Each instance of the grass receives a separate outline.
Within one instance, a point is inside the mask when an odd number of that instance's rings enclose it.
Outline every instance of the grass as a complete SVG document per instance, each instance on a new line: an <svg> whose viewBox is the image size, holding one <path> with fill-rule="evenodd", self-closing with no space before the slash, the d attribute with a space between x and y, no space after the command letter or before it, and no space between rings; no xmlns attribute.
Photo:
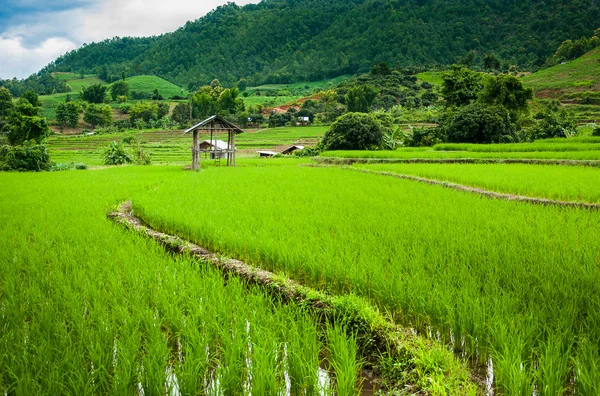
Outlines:
<svg viewBox="0 0 600 396"><path fill-rule="evenodd" d="M564 139L562 141L554 140L546 141L542 140L534 143L491 144L448 143L435 145L433 149L437 151L453 151L476 152L502 153L519 152L558 152L581 151L593 151L600 148L588 142L594 142L594 139L582 139L575 141Z"/></svg>
<svg viewBox="0 0 600 396"><path fill-rule="evenodd" d="M335 78L312 82L306 82L287 84L267 84L259 86L252 87L248 87L246 91L253 92L257 90L266 91L278 91L289 90L296 91L309 90L313 91L318 89L322 90L326 90L336 86L345 80L349 78L349 76L340 76Z"/></svg>
<svg viewBox="0 0 600 396"><path fill-rule="evenodd" d="M355 167L374 171L413 175L431 179L451 182L504 193L559 200L595 203L600 203L600 184L591 181L600 180L600 169L588 167L571 167L515 164L374 164L366 165L356 164Z"/></svg>
<svg viewBox="0 0 600 396"><path fill-rule="evenodd" d="M271 108L278 107L283 105L290 104L302 98L302 95L288 96L255 96L241 97L245 103L246 107L256 107L260 105L264 108Z"/></svg>
<svg viewBox="0 0 600 396"><path fill-rule="evenodd" d="M119 141L128 136L135 136L145 142L143 146L152 156L154 163L186 163L191 161L191 135L185 135L180 131L146 131L139 133L135 131L125 133L87 136L56 136L49 138L47 146L53 161L58 163L81 162L91 165L101 165L104 146L113 141ZM247 153L239 153L245 155L256 156L256 150L262 149L273 149L279 146L296 144L313 145L317 143L325 132L327 127L286 127L282 128L270 128L255 132L250 132L239 135L236 139L237 150L247 150ZM200 140L209 140L209 135L201 135ZM217 139L226 140L226 136L217 135Z"/></svg>
<svg viewBox="0 0 600 396"><path fill-rule="evenodd" d="M130 77L126 79L129 85L130 92L139 92L153 94L154 90L158 89L160 95L162 95L165 99L169 99L174 96L186 97L189 93L188 91L172 83L157 76L149 75L138 76Z"/></svg>
<svg viewBox="0 0 600 396"><path fill-rule="evenodd" d="M596 236L600 231L595 214L582 210L532 206L520 203L488 200L472 195L407 181L334 169L268 168L208 169L199 174L186 174L179 178L167 180L134 197L134 210L154 227L182 235L212 249L286 274L316 287L339 293L357 293L388 309L399 322L452 344L455 351L485 362L491 356L499 386L510 394L516 390L553 389L558 383L565 387L574 366L587 367L598 361L600 298L600 273L596 270L600 245ZM586 389L599 381L598 372L588 373L592 376L576 379L577 390ZM547 375L551 367L557 368L552 377ZM201 218L219 219L214 221L196 221ZM593 347L581 349L589 341Z"/></svg>
<svg viewBox="0 0 600 396"><path fill-rule="evenodd" d="M537 159L544 160L600 160L600 151L594 147L590 147L588 151L509 151L499 152L477 151L438 151L429 149L416 151L411 149L399 149L395 151L328 151L321 153L322 157L342 158L351 159L370 159L379 160L383 159L398 160L425 159L517 159L535 160Z"/></svg>
<svg viewBox="0 0 600 396"><path fill-rule="evenodd" d="M441 86L443 83L443 73L445 72L424 72L416 75L419 80L427 82L435 86Z"/></svg>
<svg viewBox="0 0 600 396"><path fill-rule="evenodd" d="M123 197L159 184L182 173L178 168L129 168L93 172L66 172L39 174L0 174L2 211L0 217L3 227L0 233L0 316L0 390L7 394L133 394L142 389L145 394L170 394L177 387L182 394L199 394L218 387L225 394L238 394L245 389L267 389L275 393L282 393L287 385L283 371L292 355L295 373L313 373L312 378L289 378L296 389L313 389L321 354L325 351L314 320L293 304L285 306L235 279L225 280L220 273L184 258L175 259L147 240L116 227L105 219L106 210Z"/></svg>
<svg viewBox="0 0 600 396"><path fill-rule="evenodd" d="M600 68L598 61L600 58L600 48L597 48L578 58L522 77L522 80L525 85L533 88L537 93L541 93L543 96L558 97L562 94L585 90L592 88L597 89L600 84L599 72Z"/></svg>

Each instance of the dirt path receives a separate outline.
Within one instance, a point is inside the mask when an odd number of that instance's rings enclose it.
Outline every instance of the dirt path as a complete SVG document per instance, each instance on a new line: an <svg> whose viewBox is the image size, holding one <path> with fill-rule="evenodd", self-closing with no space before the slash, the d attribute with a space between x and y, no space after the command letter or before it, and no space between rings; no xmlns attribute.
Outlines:
<svg viewBox="0 0 600 396"><path fill-rule="evenodd" d="M426 395L427 391L416 385L417 382L427 383L426 379L417 377L419 372L426 376L429 369L442 370L451 385L448 393L456 395L467 394L476 389L478 395L485 386L485 378L481 378L474 372L469 372L464 364L455 364L450 367L432 367L428 358L431 354L450 353L446 347L415 334L411 330L397 326L366 301L353 295L332 296L317 290L302 285L290 279L250 265L239 260L223 257L178 237L154 230L133 214L131 201L120 204L116 210L108 214L109 219L131 230L153 239L173 253L184 254L203 261L219 269L227 276L241 277L250 284L258 285L270 294L284 302L292 301L309 310L323 323L341 321L357 331L359 348L366 367L362 376L377 387L400 390L409 394ZM400 378L385 378L379 369L381 361L392 358L401 367L406 367L406 375L402 378L413 378L413 381L398 382Z"/></svg>

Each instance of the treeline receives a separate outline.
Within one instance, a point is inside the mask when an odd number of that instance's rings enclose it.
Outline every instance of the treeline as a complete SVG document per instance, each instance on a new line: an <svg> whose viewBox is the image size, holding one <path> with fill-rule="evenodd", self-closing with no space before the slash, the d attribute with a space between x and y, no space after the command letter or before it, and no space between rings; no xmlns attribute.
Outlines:
<svg viewBox="0 0 600 396"><path fill-rule="evenodd" d="M33 91L38 94L43 95L48 95L56 93L62 93L71 91L70 87L63 81L61 81L54 77L49 72L42 72L44 73L34 74L27 78L20 80L16 79L16 78L4 80L0 79L0 87L4 87L15 97L21 97L26 91Z"/></svg>
<svg viewBox="0 0 600 396"><path fill-rule="evenodd" d="M597 28L592 37L588 38L584 36L577 40L567 40L563 42L554 55L554 58L559 62L575 59L583 55L589 51L600 46L600 28Z"/></svg>
<svg viewBox="0 0 600 396"><path fill-rule="evenodd" d="M368 71L376 64L383 62L394 65L447 65L464 60L464 64L474 67L492 66L502 71L513 65L522 69L538 68L552 61L553 52L565 39L591 35L596 27L600 14L597 2L589 0L508 1L503 0L264 0L260 3L239 7L232 3L221 7L172 33L150 38L116 38L99 43L86 45L59 58L42 72L63 71L99 73L104 65L110 75L155 74L193 91L217 78L226 86L232 86L243 77L251 84L314 81L346 74L354 74Z"/></svg>

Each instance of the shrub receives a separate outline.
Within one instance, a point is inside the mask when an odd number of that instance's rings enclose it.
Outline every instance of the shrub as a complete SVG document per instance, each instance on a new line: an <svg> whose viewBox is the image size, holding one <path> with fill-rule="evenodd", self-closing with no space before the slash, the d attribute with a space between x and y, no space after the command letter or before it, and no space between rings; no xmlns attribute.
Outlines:
<svg viewBox="0 0 600 396"><path fill-rule="evenodd" d="M20 146L9 146L7 145L0 147L0 170L11 171L38 171L49 170L51 166L50 157L45 146L40 144L37 144L33 141L26 141Z"/></svg>
<svg viewBox="0 0 600 396"><path fill-rule="evenodd" d="M106 165L120 165L133 162L132 161L123 144L112 141L109 145L105 147L103 162Z"/></svg>
<svg viewBox="0 0 600 396"><path fill-rule="evenodd" d="M74 166L75 169L78 170L85 170L89 167L84 163L75 163Z"/></svg>
<svg viewBox="0 0 600 396"><path fill-rule="evenodd" d="M577 126L577 122L570 114L563 110L558 112L554 112L549 109L546 109L536 114L534 117L537 121L533 127L529 128L529 132L534 139L539 139L569 137L575 134Z"/></svg>
<svg viewBox="0 0 600 396"><path fill-rule="evenodd" d="M509 142L514 140L516 128L511 119L509 111L502 106L487 106L481 103L476 102L462 107L454 114L449 114L442 125L446 136L449 142L464 143L494 143Z"/></svg>
<svg viewBox="0 0 600 396"><path fill-rule="evenodd" d="M331 126L324 136L321 145L324 150L360 150L375 149L381 145L383 137L383 131L381 125L373 116L363 113L348 113L338 118Z"/></svg>

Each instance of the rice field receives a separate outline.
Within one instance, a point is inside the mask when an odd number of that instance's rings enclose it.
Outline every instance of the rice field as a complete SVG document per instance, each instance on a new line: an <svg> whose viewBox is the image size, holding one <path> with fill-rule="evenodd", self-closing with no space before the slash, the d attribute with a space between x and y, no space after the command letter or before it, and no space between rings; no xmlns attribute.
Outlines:
<svg viewBox="0 0 600 396"><path fill-rule="evenodd" d="M600 169L593 167L567 166L553 166L518 164L354 164L355 168L378 172L386 172L418 176L430 179L451 182L498 192L548 199L593 203L600 203Z"/></svg>
<svg viewBox="0 0 600 396"><path fill-rule="evenodd" d="M493 366L496 384L504 394L559 394L564 393L595 394L600 378L600 329L597 325L600 319L599 226L596 214L588 211L491 200L434 186L331 168L208 168L200 174L186 173L176 180L166 180L133 197L134 211L154 227L183 236L213 250L257 264L332 293L356 293L387 309L398 322L453 346L456 353Z"/></svg>
<svg viewBox="0 0 600 396"><path fill-rule="evenodd" d="M412 148L403 148L393 151L326 151L320 154L321 157L348 159L371 159L380 160L384 159L395 160L428 159L436 160L453 159L511 159L540 160L571 160L594 161L600 160L600 147L594 147L597 145L588 144L587 150L575 151L500 151L493 152L479 151L443 151L427 148L420 150L415 150Z"/></svg>
<svg viewBox="0 0 600 396"><path fill-rule="evenodd" d="M247 394L354 394L360 392L360 361L356 356L356 340L335 324L325 333L319 331L316 320L295 304L283 305L256 288L249 288L240 280L224 278L222 274L189 259L173 257L150 241L115 226L106 219L106 211L122 198L156 186L183 173L179 168L147 167L130 167L99 171L73 171L39 174L0 174L0 225L0 371L0 392L6 395L109 394L181 395L194 394L234 395ZM332 374L322 369L325 355Z"/></svg>
<svg viewBox="0 0 600 396"><path fill-rule="evenodd" d="M133 131L114 134L104 134L92 136L56 136L49 138L47 146L54 162L59 163L81 162L90 165L101 165L104 147L113 141L120 141L127 137L134 137L146 142L142 145L152 156L153 163L186 163L191 161L191 135L185 135L179 129L170 131ZM270 128L258 131L241 134L236 138L236 145L239 150L245 150L249 156L257 156L256 151L262 149L273 149L279 146L298 144L309 146L315 145L321 138L328 127L316 127L296 127ZM227 140L226 135L217 135L216 139ZM200 140L208 140L210 135L201 135Z"/></svg>

